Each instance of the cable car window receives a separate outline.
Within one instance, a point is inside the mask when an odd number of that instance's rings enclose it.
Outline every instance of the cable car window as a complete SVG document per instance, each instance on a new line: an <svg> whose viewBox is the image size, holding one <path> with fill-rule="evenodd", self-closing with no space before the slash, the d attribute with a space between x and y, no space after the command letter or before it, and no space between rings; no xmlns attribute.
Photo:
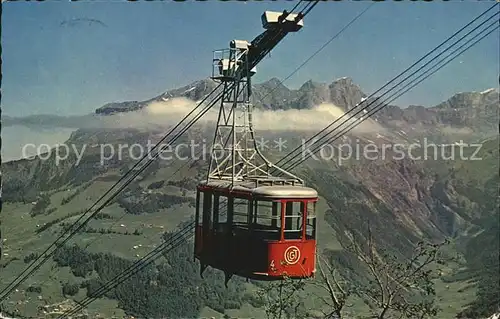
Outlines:
<svg viewBox="0 0 500 319"><path fill-rule="evenodd" d="M213 198L212 217L214 228L214 232L220 232L219 227L219 195L214 194Z"/></svg>
<svg viewBox="0 0 500 319"><path fill-rule="evenodd" d="M285 222L284 239L301 239L302 235L303 207L301 211L301 202L294 202L288 201L290 202L286 202L285 215Z"/></svg>
<svg viewBox="0 0 500 319"><path fill-rule="evenodd" d="M264 201L256 201L256 204L254 208L253 221L254 224L259 226L266 227L271 227L272 221L272 202Z"/></svg>
<svg viewBox="0 0 500 319"><path fill-rule="evenodd" d="M203 204L202 209L203 207L202 212L204 219L211 220L212 202L212 194L209 192L204 192L202 193L203 201L202 199Z"/></svg>
<svg viewBox="0 0 500 319"><path fill-rule="evenodd" d="M203 197L203 193L202 193L198 190L197 189L196 200L196 212L195 221L197 225L200 225L202 222L202 217Z"/></svg>
<svg viewBox="0 0 500 319"><path fill-rule="evenodd" d="M307 205L307 210L306 231L306 235L307 239L314 239L316 235L316 202L308 202Z"/></svg>
<svg viewBox="0 0 500 319"><path fill-rule="evenodd" d="M227 196L217 195L214 194L213 203L213 216L214 230L218 233L226 232L228 230L227 225L227 214L228 210L227 201Z"/></svg>
<svg viewBox="0 0 500 319"><path fill-rule="evenodd" d="M269 228L278 229L281 225L280 206L281 206L279 202L261 201L256 201L257 205L255 207L253 219L253 223L257 225L261 225Z"/></svg>
<svg viewBox="0 0 500 319"><path fill-rule="evenodd" d="M280 235L281 221L281 205L279 202L263 201L255 201L253 216L253 230L255 234L259 237L263 239L272 240L279 240Z"/></svg>
<svg viewBox="0 0 500 319"><path fill-rule="evenodd" d="M212 193L210 192L204 192L203 195L203 209L202 216L203 214L202 220L204 229L208 230L212 228Z"/></svg>
<svg viewBox="0 0 500 319"><path fill-rule="evenodd" d="M248 200L239 198L234 198L233 211L233 225L238 226L236 227L247 229L248 227L248 207L249 203Z"/></svg>
<svg viewBox="0 0 500 319"><path fill-rule="evenodd" d="M272 214L271 226L275 228L280 229L281 227L281 203L279 202L272 202L272 207L271 216Z"/></svg>
<svg viewBox="0 0 500 319"><path fill-rule="evenodd" d="M218 212L219 210L218 219L219 223L227 223L228 211L229 207L228 206L228 198L225 196L220 196L219 199Z"/></svg>

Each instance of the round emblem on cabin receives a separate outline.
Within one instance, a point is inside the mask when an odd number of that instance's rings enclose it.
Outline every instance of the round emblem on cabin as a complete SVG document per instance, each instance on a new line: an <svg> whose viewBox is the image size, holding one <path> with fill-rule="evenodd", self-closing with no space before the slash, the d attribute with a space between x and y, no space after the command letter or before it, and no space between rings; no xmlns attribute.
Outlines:
<svg viewBox="0 0 500 319"><path fill-rule="evenodd" d="M295 246L291 246L287 248L284 254L285 261L286 263L291 265L295 264L299 261L300 257L300 250Z"/></svg>

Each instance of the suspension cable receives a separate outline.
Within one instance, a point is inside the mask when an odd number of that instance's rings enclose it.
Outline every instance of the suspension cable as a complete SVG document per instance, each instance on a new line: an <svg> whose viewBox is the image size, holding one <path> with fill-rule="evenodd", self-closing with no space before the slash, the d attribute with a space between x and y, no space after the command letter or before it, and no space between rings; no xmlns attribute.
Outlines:
<svg viewBox="0 0 500 319"><path fill-rule="evenodd" d="M461 32L465 29L483 16L488 12L494 8L499 3L496 3L488 9L452 35L435 48L418 60L405 70L401 73L392 79L379 89L366 98L365 102L375 95L411 69L434 52L436 51ZM349 113L353 112L356 108L356 107L349 110L340 117L335 120L306 141L306 144L312 140L326 131L335 124L343 118L348 116ZM301 146L298 146L283 158L274 165L281 166L286 160L287 164L289 160L285 159L289 156L295 156L299 154L294 155L292 154L298 151L300 152ZM408 77L402 81L403 83ZM498 15L497 13L492 16ZM395 87L393 86L391 89Z"/></svg>
<svg viewBox="0 0 500 319"><path fill-rule="evenodd" d="M456 41L450 45L442 52L438 55L427 62L422 66L397 84L390 88L386 93L382 94L383 96L391 91L417 73L430 63L438 58L466 37L476 30L489 21L494 19L499 13L497 12ZM371 105L379 102L380 97L370 102L367 106L361 108L352 115L348 117L341 123L310 145L313 145L328 137L336 128L339 128L360 113L369 109ZM289 167L294 167L303 162L298 155L289 159L285 159L291 154L289 154L282 159L286 161L280 165L286 165L295 160ZM347 116L344 116L350 112L347 112L333 122L335 122ZM315 146L314 152L316 152L323 146ZM325 132L327 128L331 126L331 124L330 124L319 133ZM484 29L486 29L498 22L497 20ZM371 114L373 114L384 107L386 106L382 104L382 107L376 111ZM450 40L454 35L447 39L443 44ZM367 118L364 115L360 118L363 120ZM352 111L358 108L357 106L349 111ZM478 17L471 22L477 21ZM320 134L316 134L313 138L319 135ZM368 99L364 100L368 102ZM458 50L461 48L459 46ZM430 54L429 52L426 56ZM312 138L308 140L309 142ZM433 52L434 50L430 51Z"/></svg>
<svg viewBox="0 0 500 319"><path fill-rule="evenodd" d="M459 56L474 46L489 35L500 28L498 25L498 21L494 21L493 23L465 43L434 65L434 66L412 81L413 84L396 91L396 93L390 96L390 100L387 102L381 102L384 104L379 104L379 108L374 108L360 118L352 123L340 132L328 140L325 144L331 143L332 142L343 136L366 119L382 109L387 105L401 96L428 78ZM292 170L309 158L309 156L291 165L288 169ZM427 73L436 67L436 66L454 53L456 53L453 57L428 74ZM310 152L314 155L317 151L322 147L320 147ZM495 24L497 26L488 31L486 30ZM470 43L471 42L473 43L464 48L463 47ZM414 83L416 80L419 80L415 83ZM456 52L460 50L460 52Z"/></svg>
<svg viewBox="0 0 500 319"><path fill-rule="evenodd" d="M44 263L49 259L53 252L48 254L50 249L57 245L57 242L63 238L75 226L101 201L110 193L137 168L140 164L150 153L146 154L130 169L107 191L88 209L68 228L44 251L35 259L5 288L0 293L0 301L4 299L8 294L14 290ZM192 110L159 141L153 148L154 149L158 147L163 142L190 116L220 87L220 84L213 90ZM69 234L69 235L63 242L63 243L70 239L82 227L94 216L100 211L98 209L82 222L77 229ZM126 187L138 174L137 171L124 183L125 187L121 187L120 190ZM44 256L45 256L44 260L35 269L30 271L29 269ZM16 283L17 279L23 277L20 282Z"/></svg>

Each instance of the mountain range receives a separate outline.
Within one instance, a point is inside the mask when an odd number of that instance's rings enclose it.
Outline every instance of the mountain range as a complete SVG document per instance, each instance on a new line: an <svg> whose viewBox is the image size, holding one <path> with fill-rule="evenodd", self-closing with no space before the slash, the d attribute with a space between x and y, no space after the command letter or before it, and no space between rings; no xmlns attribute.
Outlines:
<svg viewBox="0 0 500 319"><path fill-rule="evenodd" d="M481 92L470 92L458 93L438 105L429 107L414 105L403 108L385 103L390 95L371 98L367 99L364 103L372 108L384 106L381 111L374 114L374 118L385 124L394 125L399 122L409 125L420 124L428 126L447 125L461 128L466 127L479 132L490 132L497 129L499 90L491 88ZM290 90L275 77L263 83L254 85L252 89L252 103L258 109L284 110L291 109L308 109L323 103L331 103L347 111L355 107L368 96L351 78L344 77L329 84L319 83L309 80L296 90ZM200 101L218 85L212 79L204 79L174 90L170 90L154 98L141 102L133 101L109 103L97 109L95 114L114 114L118 112L129 112L138 110L143 108L153 101L163 101L176 97L183 97L196 101Z"/></svg>

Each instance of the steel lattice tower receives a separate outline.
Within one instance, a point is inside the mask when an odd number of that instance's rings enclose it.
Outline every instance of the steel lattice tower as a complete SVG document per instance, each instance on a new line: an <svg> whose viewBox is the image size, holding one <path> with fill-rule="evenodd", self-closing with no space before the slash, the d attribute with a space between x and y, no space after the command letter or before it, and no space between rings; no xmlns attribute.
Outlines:
<svg viewBox="0 0 500 319"><path fill-rule="evenodd" d="M275 166L263 156L256 144L252 121L253 106L250 101L252 93L251 76L255 74L255 69L248 70L249 63L248 56L250 45L247 41L232 40L228 49L214 51L212 78L216 81L223 82L223 90L214 138L210 155L210 163L208 181L229 181L233 187L242 182L255 181L257 185L262 183L281 184L291 184L300 185L304 182L294 175ZM273 177L270 173L271 167L283 173L285 177Z"/></svg>

